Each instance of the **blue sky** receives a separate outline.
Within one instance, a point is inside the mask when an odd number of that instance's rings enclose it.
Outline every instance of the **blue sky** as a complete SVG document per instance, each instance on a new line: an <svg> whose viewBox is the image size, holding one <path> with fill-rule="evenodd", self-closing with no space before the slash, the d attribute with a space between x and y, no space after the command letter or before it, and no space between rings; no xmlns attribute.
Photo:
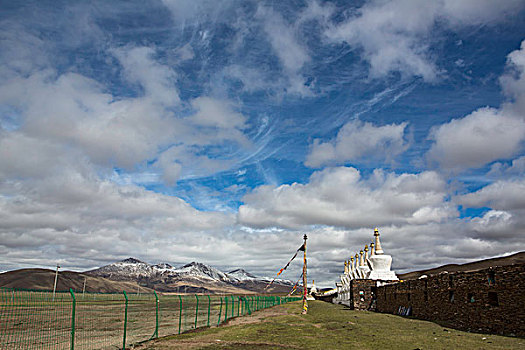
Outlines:
<svg viewBox="0 0 525 350"><path fill-rule="evenodd" d="M0 239L1 269L60 265L80 271L131 256L150 262L184 263L195 259L224 269L242 267L258 275L272 275L301 242L302 233L310 234L309 264L312 277L328 286L342 270L344 261L371 242L374 227L380 227L386 252L392 254L396 271L405 271L454 262L459 263L525 250L525 212L525 1L462 1L442 0L429 3L407 0L381 1L186 1L112 2L33 1L0 3ZM298 265L286 277L294 280L300 272Z"/></svg>

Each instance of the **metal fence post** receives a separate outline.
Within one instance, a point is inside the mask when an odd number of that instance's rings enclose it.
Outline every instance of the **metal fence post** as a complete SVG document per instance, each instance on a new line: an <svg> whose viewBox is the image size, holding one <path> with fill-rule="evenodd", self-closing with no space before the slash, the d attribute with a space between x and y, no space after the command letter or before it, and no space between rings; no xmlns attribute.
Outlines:
<svg viewBox="0 0 525 350"><path fill-rule="evenodd" d="M225 314L224 321L226 321L228 316L228 297L226 296L224 297L225 303Z"/></svg>
<svg viewBox="0 0 525 350"><path fill-rule="evenodd" d="M156 321L155 330L153 334L150 339L157 338L158 338L159 322L159 299L157 294L155 290L154 293L156 300Z"/></svg>
<svg viewBox="0 0 525 350"><path fill-rule="evenodd" d="M208 301L208 310L207 325L209 328L210 324L210 317L211 303L211 299L209 295L207 295Z"/></svg>
<svg viewBox="0 0 525 350"><path fill-rule="evenodd" d="M123 343L123 350L127 347L125 347L126 341L127 325L128 307L128 297L125 290L123 293L125 297L125 313L124 324Z"/></svg>
<svg viewBox="0 0 525 350"><path fill-rule="evenodd" d="M245 301L240 295L239 300L239 304L241 309L242 307L242 311L241 313L244 317L244 311L245 307L244 303L245 305Z"/></svg>
<svg viewBox="0 0 525 350"><path fill-rule="evenodd" d="M76 307L76 300L75 295L73 291L74 290L70 288L70 290L69 290L72 297L72 309L71 328L71 334L70 349L73 350L74 350L75 331L75 327Z"/></svg>
<svg viewBox="0 0 525 350"><path fill-rule="evenodd" d="M198 313L199 299L197 294L195 294L196 300L195 318L195 330L197 327L198 317Z"/></svg>
<svg viewBox="0 0 525 350"><path fill-rule="evenodd" d="M181 295L178 295L180 301L180 305L179 322L179 329L178 334L182 333L181 332L182 317L183 309L183 303Z"/></svg>
<svg viewBox="0 0 525 350"><path fill-rule="evenodd" d="M221 296L220 298L220 302L221 300L219 315L218 319L217 326L220 324L221 316L222 316L222 312L223 300Z"/></svg>
<svg viewBox="0 0 525 350"><path fill-rule="evenodd" d="M235 304L235 300L233 295L231 295L232 303L232 310L231 315L233 319L234 316Z"/></svg>
<svg viewBox="0 0 525 350"><path fill-rule="evenodd" d="M238 302L237 313L238 318L240 314L241 301L241 298L242 297L238 296L238 300L237 300Z"/></svg>

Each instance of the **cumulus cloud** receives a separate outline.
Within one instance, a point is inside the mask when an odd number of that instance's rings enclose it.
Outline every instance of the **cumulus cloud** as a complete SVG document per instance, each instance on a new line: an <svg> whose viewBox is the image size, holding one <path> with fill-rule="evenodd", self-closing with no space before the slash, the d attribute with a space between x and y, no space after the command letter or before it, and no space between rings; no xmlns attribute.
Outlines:
<svg viewBox="0 0 525 350"><path fill-rule="evenodd" d="M505 16L524 7L523 2L518 0L505 2L497 4L492 1L437 1L429 2L422 6L418 1L408 0L395 0L393 1L375 1L369 2L349 13L348 18L340 23L326 27L325 34L328 39L334 42L344 42L353 47L359 47L362 51L362 56L369 64L371 78L383 77L395 72L408 76L418 76L429 82L436 81L442 73L432 58L430 47L432 31L438 23L447 25L454 30L474 25L487 24L505 19Z"/></svg>
<svg viewBox="0 0 525 350"><path fill-rule="evenodd" d="M507 240L510 242L515 238L517 244L523 239L516 239L516 233L520 237L524 237L518 233L525 231L525 182L522 177L515 179L499 180L484 187L474 192L458 196L454 201L466 207L475 208L491 208L483 216L473 218L467 222L469 228L471 229L473 237L492 241L499 240Z"/></svg>
<svg viewBox="0 0 525 350"><path fill-rule="evenodd" d="M246 136L242 134L242 130L246 128L246 117L240 113L236 112L232 104L227 101L209 98L210 97L200 97L191 101L191 105L195 109L195 113L190 118L191 122L198 126L206 128L213 128L217 138L218 139L227 139L236 141L247 146L250 143Z"/></svg>
<svg viewBox="0 0 525 350"><path fill-rule="evenodd" d="M17 172L8 168L9 163L17 170L25 164L29 171L37 172L51 155L75 153L79 157L87 157L90 162L102 167L117 167L129 170L147 161L160 157L155 163L165 174L164 179L171 185L177 180L182 172L181 165L194 163L202 165L197 173L202 174L224 169L233 162L223 155L223 162L200 153L203 147L220 147L226 143L233 149L250 147L250 140L242 133L246 126L245 116L235 111L230 101L205 97L198 97L191 101L191 114L187 117L179 117L172 112L173 105L180 102L172 81L174 73L169 69L153 61L153 51L148 48L134 48L118 54L124 65L123 75L143 87L144 92L137 97L119 98L105 92L103 85L82 75L71 73L59 75L50 70L39 72L26 77L16 77L5 82L0 88L0 103L10 106L17 112L16 117L19 127L11 131L4 130L0 142L6 147L0 155L6 165L0 173ZM33 154L40 160L36 162L15 161L21 151L31 142L42 147L35 147ZM176 143L177 151L162 156L172 143Z"/></svg>
<svg viewBox="0 0 525 350"><path fill-rule="evenodd" d="M355 228L377 225L438 222L454 215L455 211L445 199L445 183L435 172L425 172L418 174L404 174L398 175L378 170L368 179L362 177L357 169L349 167L337 167L315 172L307 184L297 184L276 186L261 186L243 198L244 204L239 208L238 219L241 224L256 227L276 227L299 228L309 225L331 225L340 227Z"/></svg>
<svg viewBox="0 0 525 350"><path fill-rule="evenodd" d="M28 263L34 259L30 253L34 249L48 252L46 259L67 258L70 265L75 260L82 267L101 260L112 260L137 252L145 257L152 257L148 251L169 245L178 246L177 251L168 250L162 255L167 259L177 257L179 252L191 256L190 252L198 247L204 237L208 237L222 227L227 227L233 223L233 219L230 215L214 212L200 212L179 198L156 193L134 185L119 185L107 180L102 180L90 169L73 168L73 164L68 168L61 168L41 179L13 179L0 182L0 214L1 222L0 227L1 245L9 249L15 247L18 253L26 253L16 259L20 263ZM185 239L184 247L180 246ZM194 237L197 233L202 236Z"/></svg>
<svg viewBox="0 0 525 350"><path fill-rule="evenodd" d="M495 160L509 158L513 156L520 150L522 143L525 139L525 121L505 115L500 111L493 108L482 108L461 119L455 119L434 129L430 137L435 141L427 155L430 160L438 163L441 168L456 170L480 167Z"/></svg>
<svg viewBox="0 0 525 350"><path fill-rule="evenodd" d="M175 133L174 123L164 115L162 109L142 98L114 101L112 96L104 92L100 84L79 74L69 73L58 76L53 71L44 71L32 75L26 78L18 77L4 83L0 88L1 95L0 102L20 111L19 117L24 123L14 132L38 139L60 144L67 149L75 148L80 150L90 158L92 162L105 166L110 165L127 168L154 156L158 147L172 139Z"/></svg>
<svg viewBox="0 0 525 350"><path fill-rule="evenodd" d="M490 171L486 174L489 176L497 179L502 178L513 178L525 175L525 156L522 156L511 161L511 163L509 164L499 162L492 164Z"/></svg>
<svg viewBox="0 0 525 350"><path fill-rule="evenodd" d="M518 117L525 119L525 39L521 44L520 49L512 52L507 56L507 69L500 79L500 83L504 93L509 99L508 103L503 106L506 112L515 114Z"/></svg>
<svg viewBox="0 0 525 350"><path fill-rule="evenodd" d="M466 194L459 197L459 203L471 207L490 207L495 209L510 210L525 210L525 182L522 178L521 180L503 180L497 181L480 189L478 191Z"/></svg>
<svg viewBox="0 0 525 350"><path fill-rule="evenodd" d="M339 131L335 139L327 142L322 142L315 140L307 157L305 164L311 167L318 167L323 165L344 163L349 161L370 160L391 160L396 156L405 151L407 147L407 143L404 139L404 133L407 123L383 125L384 126L376 126L372 123L355 120L344 125Z"/></svg>
<svg viewBox="0 0 525 350"><path fill-rule="evenodd" d="M505 211L495 210L490 210L481 217L474 218L468 223L473 232L472 236L476 238L481 238L489 241L492 240L499 240L503 238L512 238L516 234L514 230L515 228L515 221L512 214Z"/></svg>
<svg viewBox="0 0 525 350"><path fill-rule="evenodd" d="M123 78L137 87L135 97L111 95L103 84L78 73L59 73L51 68L26 75L15 74L0 84L0 104L11 112L12 125L0 124L0 250L12 267L46 265L51 261L63 261L69 268L86 268L114 261L132 254L149 261L186 261L196 259L219 263L235 247L223 236L234 225L234 217L228 213L199 211L180 198L149 191L131 181L119 181L114 168L131 171L158 170L165 182L172 185L184 174L209 174L232 164L230 159L214 159L212 152L202 153L204 148L219 148L226 144L233 153L244 147L249 147L250 142L243 132L246 126L245 118L230 101L202 96L189 101L186 113L177 114L184 106L177 93L175 71L157 62L153 48L117 48L111 51L121 64ZM213 247L222 246L221 254L207 256ZM172 245L176 250L165 250ZM229 156L217 151L223 158Z"/></svg>
<svg viewBox="0 0 525 350"><path fill-rule="evenodd" d="M461 170L469 168L477 168L497 160L510 158L518 153L522 149L525 138L525 63L525 41L520 49L508 54L508 72L500 78L502 89L510 99L498 109L486 107L477 110L463 118L453 120L434 129L431 133L430 138L435 141L427 155L428 159L447 169L456 170Z"/></svg>

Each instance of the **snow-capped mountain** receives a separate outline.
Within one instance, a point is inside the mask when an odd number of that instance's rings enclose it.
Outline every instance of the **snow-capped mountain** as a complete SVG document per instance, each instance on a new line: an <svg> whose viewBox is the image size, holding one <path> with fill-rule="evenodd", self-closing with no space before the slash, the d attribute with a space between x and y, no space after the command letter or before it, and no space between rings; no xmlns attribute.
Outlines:
<svg viewBox="0 0 525 350"><path fill-rule="evenodd" d="M171 265L167 263L162 263L154 265L152 267L157 270L164 270L168 271L173 269L174 267Z"/></svg>
<svg viewBox="0 0 525 350"><path fill-rule="evenodd" d="M225 273L217 269L207 265L201 263L195 262L191 263L183 266L173 271L180 275L184 275L199 278L208 278L216 281L220 281L228 283L236 282L234 279Z"/></svg>
<svg viewBox="0 0 525 350"><path fill-rule="evenodd" d="M243 269L237 269L227 273L228 275L239 280L240 281L250 280L254 280L258 278Z"/></svg>
<svg viewBox="0 0 525 350"><path fill-rule="evenodd" d="M130 258L108 265L107 265L97 269L86 272L89 274L110 279L117 280L136 280L150 277L153 272L153 267L149 264L134 258Z"/></svg>
<svg viewBox="0 0 525 350"><path fill-rule="evenodd" d="M92 275L120 281L135 281L147 287L161 291L186 291L190 290L198 292L211 292L220 290L222 292L242 292L247 290L260 292L271 279L258 277L242 269L238 269L225 273L213 267L195 261L177 268L167 263L161 263L152 265L134 258L129 258L85 273ZM293 283L285 280L276 280L272 286L272 291L284 291Z"/></svg>

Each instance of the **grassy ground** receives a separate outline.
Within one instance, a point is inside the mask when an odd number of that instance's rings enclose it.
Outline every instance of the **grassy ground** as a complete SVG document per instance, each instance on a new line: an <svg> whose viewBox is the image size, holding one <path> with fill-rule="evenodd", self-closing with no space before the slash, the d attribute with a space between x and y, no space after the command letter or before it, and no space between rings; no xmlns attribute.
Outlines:
<svg viewBox="0 0 525 350"><path fill-rule="evenodd" d="M525 349L525 339L470 333L444 328L433 323L391 315L349 310L342 306L317 301L310 302L308 315L301 315L301 303L296 302L260 311L252 315L234 319L219 327L203 329L190 333L163 338L143 344L139 348L144 350L189 349L356 349Z"/></svg>

